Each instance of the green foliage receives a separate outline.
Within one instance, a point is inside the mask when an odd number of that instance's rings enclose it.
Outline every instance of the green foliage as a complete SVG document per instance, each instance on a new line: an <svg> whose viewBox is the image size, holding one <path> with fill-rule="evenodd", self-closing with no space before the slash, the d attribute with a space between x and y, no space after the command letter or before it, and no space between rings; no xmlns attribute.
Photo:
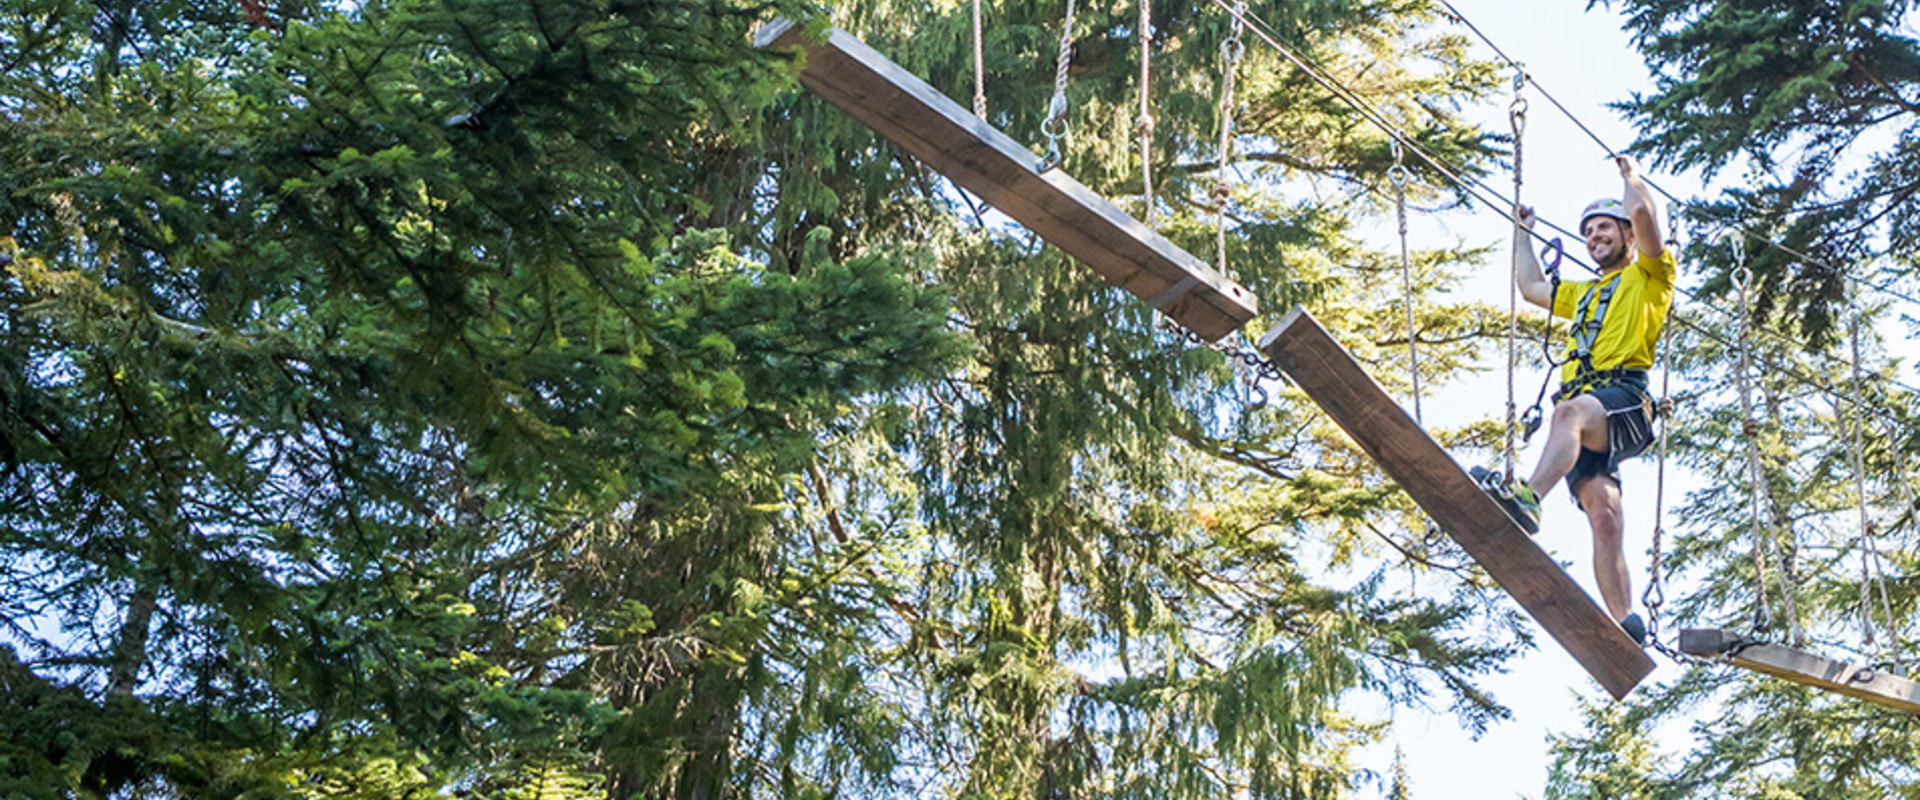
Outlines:
<svg viewBox="0 0 1920 800"><path fill-rule="evenodd" d="M1366 780L1352 753L1385 729L1347 709L1361 691L1411 703L1441 695L1473 727L1506 713L1473 684L1528 641L1474 600L1487 585L1423 531L1413 506L1297 395L1257 408L1227 358L1154 329L1148 310L1057 254L999 229L844 115L796 89L787 58L750 49L750 24L796 8L748 3L487 0L241 3L28 0L0 10L0 218L8 256L0 291L0 612L8 656L0 666L0 793L25 797L881 797L1324 797L1350 795ZM1247 51L1226 264L1272 308L1307 300L1398 388L1407 368L1391 258L1357 241L1358 218L1383 212L1387 140L1269 50ZM1456 37L1433 35L1426 2L1289 3L1271 19L1292 44L1344 77L1446 158L1485 168L1498 143L1455 115L1494 85ZM1191 250L1213 256L1217 56L1228 25L1204 3L1155 5L1156 225ZM1137 50L1122 6L1085 9L1077 27L1066 167L1099 191L1144 209L1130 129ZM1034 140L1051 74L1058 8L1010 3L991 9L989 103L995 124ZM963 84L970 47L963 9L873 2L840 8L838 21L946 90ZM1419 252L1417 312L1430 381L1468 365L1498 325L1440 298L1473 251ZM1426 600L1384 576L1401 554L1451 597Z"/></svg>
<svg viewBox="0 0 1920 800"><path fill-rule="evenodd" d="M1844 278L1882 282L1911 272L1915 240L1912 196L1920 164L1912 144L1917 108L1908 98L1920 81L1920 44L1907 31L1911 4L1900 0L1779 0L1716 4L1691 0L1625 0L1629 29L1654 70L1655 86L1622 105L1644 132L1638 145L1676 167L1702 167L1710 174L1745 161L1749 178L1718 201L1697 205L1689 212L1701 230L1739 229L1748 231L1746 264L1756 273L1763 312L1777 303L1796 312L1815 349L1826 346L1844 300ZM1705 287L1717 295L1726 288L1725 271Z"/></svg>

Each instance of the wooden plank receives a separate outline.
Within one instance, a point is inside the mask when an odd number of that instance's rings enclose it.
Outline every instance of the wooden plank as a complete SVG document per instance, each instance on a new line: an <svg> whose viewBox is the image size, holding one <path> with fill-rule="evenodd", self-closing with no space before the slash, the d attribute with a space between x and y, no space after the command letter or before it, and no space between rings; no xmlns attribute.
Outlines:
<svg viewBox="0 0 1920 800"><path fill-rule="evenodd" d="M1260 343L1260 349L1335 421L1405 491L1616 699L1622 698L1653 669L1652 659L1563 571L1360 366L1307 311L1296 306Z"/></svg>
<svg viewBox="0 0 1920 800"><path fill-rule="evenodd" d="M843 30L832 29L826 42L813 42L787 20L778 20L761 31L755 43L762 48L797 48L806 54L800 82L898 146L1103 276L1110 283L1136 295L1188 329L1212 341L1240 328L1258 312L1251 293L1059 170L1038 171L1038 156Z"/></svg>
<svg viewBox="0 0 1920 800"><path fill-rule="evenodd" d="M1910 713L1920 714L1920 683L1900 676L1782 646L1765 643L1716 629L1683 629L1678 646L1685 653L1719 658L1742 668Z"/></svg>

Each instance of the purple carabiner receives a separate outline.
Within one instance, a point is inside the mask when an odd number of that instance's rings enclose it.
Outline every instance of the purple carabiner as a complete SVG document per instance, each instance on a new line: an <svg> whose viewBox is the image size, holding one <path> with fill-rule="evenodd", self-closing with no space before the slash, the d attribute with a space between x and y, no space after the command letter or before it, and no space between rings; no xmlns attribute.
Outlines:
<svg viewBox="0 0 1920 800"><path fill-rule="evenodd" d="M1564 247L1562 239L1556 236L1548 242L1548 246L1541 251L1541 257L1547 261L1546 272L1557 273L1564 256Z"/></svg>

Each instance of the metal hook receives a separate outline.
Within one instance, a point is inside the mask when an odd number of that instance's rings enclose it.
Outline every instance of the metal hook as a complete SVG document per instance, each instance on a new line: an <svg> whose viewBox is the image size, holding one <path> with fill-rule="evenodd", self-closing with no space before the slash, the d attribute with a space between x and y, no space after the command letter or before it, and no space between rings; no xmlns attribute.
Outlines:
<svg viewBox="0 0 1920 800"><path fill-rule="evenodd" d="M1564 243L1561 237L1556 236L1550 240L1547 246L1541 250L1541 258L1546 261L1545 270L1550 273L1557 274L1564 258Z"/></svg>

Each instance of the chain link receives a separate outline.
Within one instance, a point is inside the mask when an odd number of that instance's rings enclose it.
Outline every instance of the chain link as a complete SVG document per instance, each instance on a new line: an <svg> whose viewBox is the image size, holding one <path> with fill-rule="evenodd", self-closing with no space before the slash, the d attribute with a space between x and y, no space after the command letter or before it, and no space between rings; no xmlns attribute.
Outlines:
<svg viewBox="0 0 1920 800"><path fill-rule="evenodd" d="M1246 371L1251 391L1258 395L1258 400L1250 400L1250 407L1257 409L1266 407L1272 401L1263 383L1269 381L1287 382L1284 374L1277 365L1265 357L1239 337L1229 336L1217 341L1210 341L1197 333L1163 316L1158 324L1160 329L1171 333L1189 345L1205 347L1215 350Z"/></svg>

